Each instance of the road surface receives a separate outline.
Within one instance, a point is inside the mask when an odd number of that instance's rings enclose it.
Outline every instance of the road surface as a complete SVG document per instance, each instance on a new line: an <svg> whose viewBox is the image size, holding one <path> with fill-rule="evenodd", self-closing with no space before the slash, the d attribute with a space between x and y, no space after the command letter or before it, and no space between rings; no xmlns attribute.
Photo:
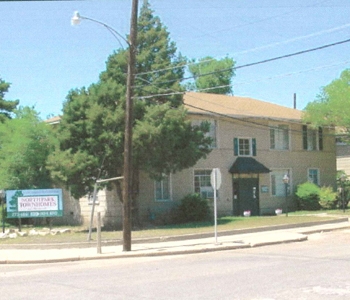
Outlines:
<svg viewBox="0 0 350 300"><path fill-rule="evenodd" d="M350 231L345 230L311 235L306 242L268 246L256 248L198 254L141 258L129 258L36 265L0 265L0 299L24 299L29 300L52 299L82 299L86 300L127 299L250 299L258 300L287 299L350 299Z"/></svg>

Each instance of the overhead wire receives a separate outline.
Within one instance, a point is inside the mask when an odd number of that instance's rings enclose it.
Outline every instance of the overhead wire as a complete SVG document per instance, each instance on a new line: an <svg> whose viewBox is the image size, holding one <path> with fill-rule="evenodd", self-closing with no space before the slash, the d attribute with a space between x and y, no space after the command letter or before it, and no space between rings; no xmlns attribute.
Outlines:
<svg viewBox="0 0 350 300"><path fill-rule="evenodd" d="M196 92L204 92L216 89L228 87L241 86L239 85L249 84L253 83L260 82L277 78L281 78L314 71L330 68L341 65L345 64L350 63L350 60L340 62L331 64L329 64L313 68L311 68L294 72L286 73L273 76L259 78L255 80L247 81L237 81L233 84L226 85L222 85L206 88L201 89L197 89ZM148 99L154 97L170 96L179 94L183 94L186 92L177 91L173 91L175 92L169 92L160 94L156 94L147 96L136 96L132 98L137 99L141 100L144 99ZM141 80L149 82L147 80L143 79L141 79Z"/></svg>
<svg viewBox="0 0 350 300"><path fill-rule="evenodd" d="M227 119L241 122L246 124L245 126L251 127L254 128L258 127L267 130L274 128L274 126L257 122L248 119L255 118L255 116L251 116L237 117L230 115L217 112L196 106L191 104L186 103L182 103L186 106L203 111L204 112L223 117ZM299 134L303 134L302 128L301 130L289 128L289 131L292 132ZM303 125L303 124L296 121L295 122L288 120L288 124L289 123L296 125ZM267 118L269 117L265 118L269 120L274 123L278 121L273 118ZM204 100L199 97L195 97L191 95L186 96L191 97L200 100ZM323 136L330 136L334 137L336 135L332 134L323 134ZM283 122L283 118L281 118L280 122ZM214 101L210 103L215 105Z"/></svg>
<svg viewBox="0 0 350 300"><path fill-rule="evenodd" d="M302 40L311 38L325 34L330 33L348 28L350 27L350 23L335 27L306 35L292 38L287 40L269 44L250 49L237 52L231 54L233 55L230 56L236 56L238 55L250 53L282 45ZM178 66L173 66L161 69L154 70L150 71L137 73L136 76L156 73L170 70L198 64L210 62L215 60L218 58L209 58L211 59L201 60L203 61L194 62L192 61L186 64ZM223 56L226 57L228 56Z"/></svg>
<svg viewBox="0 0 350 300"><path fill-rule="evenodd" d="M250 120L255 117L254 116L250 116L248 115L243 117L239 117L231 115L220 113L215 111L202 108L191 104L185 103L183 101L183 105L189 107L200 110L204 112L219 116L231 120L239 121L246 124L246 126L255 128L257 127L262 128L268 130L269 130L274 127L268 124L264 124ZM189 95L186 96L193 98L213 104L225 108L225 106L217 104L217 103L209 101L206 101L201 98L199 94L197 96ZM289 128L290 132L294 132L298 134L303 134L302 130L295 129ZM299 122L295 121L295 122L288 120L288 122L297 125L303 125ZM175 92L171 95L178 94L186 94L186 92ZM266 118L273 122L277 121L273 118ZM332 134L322 134L325 136L335 136ZM247 112L246 110L242 110L241 109L242 113ZM151 98L153 96L147 96L147 98ZM281 118L281 122L283 122L283 118ZM150 85L154 85L150 82L149 81ZM168 95L170 94L161 94L164 95ZM143 80L146 81L148 80ZM161 89L163 88L158 88Z"/></svg>
<svg viewBox="0 0 350 300"><path fill-rule="evenodd" d="M143 81L148 82L147 85L139 86L134 86L134 88L143 88L141 87L152 85L159 89L163 89L164 88L157 87L156 84L164 84L179 81L179 82L191 79L210 75L239 69L253 66L274 61L295 56L311 52L320 50L331 47L350 42L350 39L347 39L327 44L312 48L291 53L255 62L244 64L242 65L206 73L195 76L186 77L180 80L171 80L160 82L155 84L148 81L140 77L140 75L152 74L155 73L191 65L187 64L178 66L174 66L167 68L155 70L147 72L137 73L136 76ZM337 27L304 36L299 37L284 41L264 46L249 50L244 51L241 53L246 53L255 51L292 42L303 39L309 38L323 34L332 32L344 29L350 26L350 23ZM151 95L139 97L134 98L141 99L145 99L163 96L168 96L173 95L184 94L185 92L176 91L168 92L172 89L167 89L167 93L162 93ZM230 86L232 85L222 85L224 86L211 87L207 89L202 89L201 91L209 90L217 88ZM200 63L210 61L215 59L210 59L203 61L197 63ZM283 76L290 76L290 74L287 74ZM216 112L210 111L206 111L209 112L214 113ZM262 124L254 124L260 126ZM202 109L197 107L193 108ZM222 116L231 117L226 115ZM190 64L195 64L194 62ZM301 71L296 73L303 72Z"/></svg>
<svg viewBox="0 0 350 300"><path fill-rule="evenodd" d="M205 73L194 76L190 76L183 78L180 80L174 80L176 79L159 82L156 84L165 84L184 81L187 80L211 75L225 72L244 68L258 65L287 58L288 58L304 54L316 51L321 50L350 42L350 38L336 42L331 43L308 49L290 53L262 60L256 62L248 63L230 68L223 69ZM140 88L144 86L142 86L135 86L135 88Z"/></svg>

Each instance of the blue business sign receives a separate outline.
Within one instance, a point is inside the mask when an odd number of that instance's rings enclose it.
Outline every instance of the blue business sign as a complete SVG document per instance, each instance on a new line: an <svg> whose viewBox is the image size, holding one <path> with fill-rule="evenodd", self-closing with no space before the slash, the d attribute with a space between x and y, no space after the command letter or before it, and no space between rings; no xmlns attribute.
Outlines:
<svg viewBox="0 0 350 300"><path fill-rule="evenodd" d="M36 190L7 190L6 192L7 214L7 218L25 218L48 217L58 217L63 216L63 208L62 189L38 189Z"/></svg>

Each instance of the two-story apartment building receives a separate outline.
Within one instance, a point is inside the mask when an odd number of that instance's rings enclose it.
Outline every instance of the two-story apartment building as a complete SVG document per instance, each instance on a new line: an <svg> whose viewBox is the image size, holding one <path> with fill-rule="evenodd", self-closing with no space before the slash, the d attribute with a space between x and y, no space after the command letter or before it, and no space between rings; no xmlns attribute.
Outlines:
<svg viewBox="0 0 350 300"><path fill-rule="evenodd" d="M189 117L194 124L204 121L210 122L211 128L209 135L213 138L212 150L206 159L202 159L193 167L174 174L169 174L160 182L151 181L144 173L140 178L139 209L140 216L144 219L154 219L166 217L167 213L185 196L192 193L198 193L211 200L214 194L210 182L210 175L213 168L220 168L222 183L217 193L217 206L219 215L242 215L244 210L250 210L252 215L273 214L276 208L286 209L286 202L289 210L295 209L294 193L298 184L311 181L319 185L336 186L336 159L334 134L328 129L312 129L302 123L302 111L245 97L230 96L189 92L184 95L184 104L189 112ZM113 192L104 192L99 195L98 208L104 215L104 224L121 223L121 206L112 196ZM88 199L82 198L80 204L81 215L87 222L90 210ZM283 178L286 174L289 179L287 190Z"/></svg>
<svg viewBox="0 0 350 300"><path fill-rule="evenodd" d="M184 97L184 104L188 108L191 120L195 123L205 120L211 122L211 130L210 134L213 139L212 151L206 159L202 159L192 168L183 171L178 174L170 174L167 182L147 184L148 188L153 187L153 197L141 204L151 210L156 210L166 206L166 202L177 201L189 193L199 193L205 197L213 198L213 191L210 184L210 173L213 168L220 168L222 176L222 185L218 192L218 210L221 215L242 215L244 210L250 210L253 215L261 215L273 213L277 207L285 209L286 201L285 184L282 179L286 174L289 178L289 183L287 191L290 209L295 209L293 195L297 185L310 180L319 185L329 185L335 188L336 182L336 163L334 135L327 129L312 129L302 123L301 119L302 115L301 111L249 98L199 93L187 93ZM162 196L161 189L164 185L168 194ZM152 194L152 190L147 190L147 194Z"/></svg>

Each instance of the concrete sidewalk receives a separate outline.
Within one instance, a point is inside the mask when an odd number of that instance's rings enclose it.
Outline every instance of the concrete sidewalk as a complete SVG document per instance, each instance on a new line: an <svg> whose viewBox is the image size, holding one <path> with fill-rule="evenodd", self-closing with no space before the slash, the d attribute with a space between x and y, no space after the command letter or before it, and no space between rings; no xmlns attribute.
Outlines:
<svg viewBox="0 0 350 300"><path fill-rule="evenodd" d="M136 243L132 245L132 251L124 252L121 245L111 246L102 246L100 255L96 248L77 248L43 249L2 249L0 244L0 264L17 264L44 263L63 262L85 260L108 259L116 258L139 257L167 255L175 255L239 249L283 243L299 242L307 240L309 234L326 231L346 229L350 229L350 223L348 221L336 223L294 228L250 233L220 236L215 240L214 234L210 237L186 240L169 241Z"/></svg>

